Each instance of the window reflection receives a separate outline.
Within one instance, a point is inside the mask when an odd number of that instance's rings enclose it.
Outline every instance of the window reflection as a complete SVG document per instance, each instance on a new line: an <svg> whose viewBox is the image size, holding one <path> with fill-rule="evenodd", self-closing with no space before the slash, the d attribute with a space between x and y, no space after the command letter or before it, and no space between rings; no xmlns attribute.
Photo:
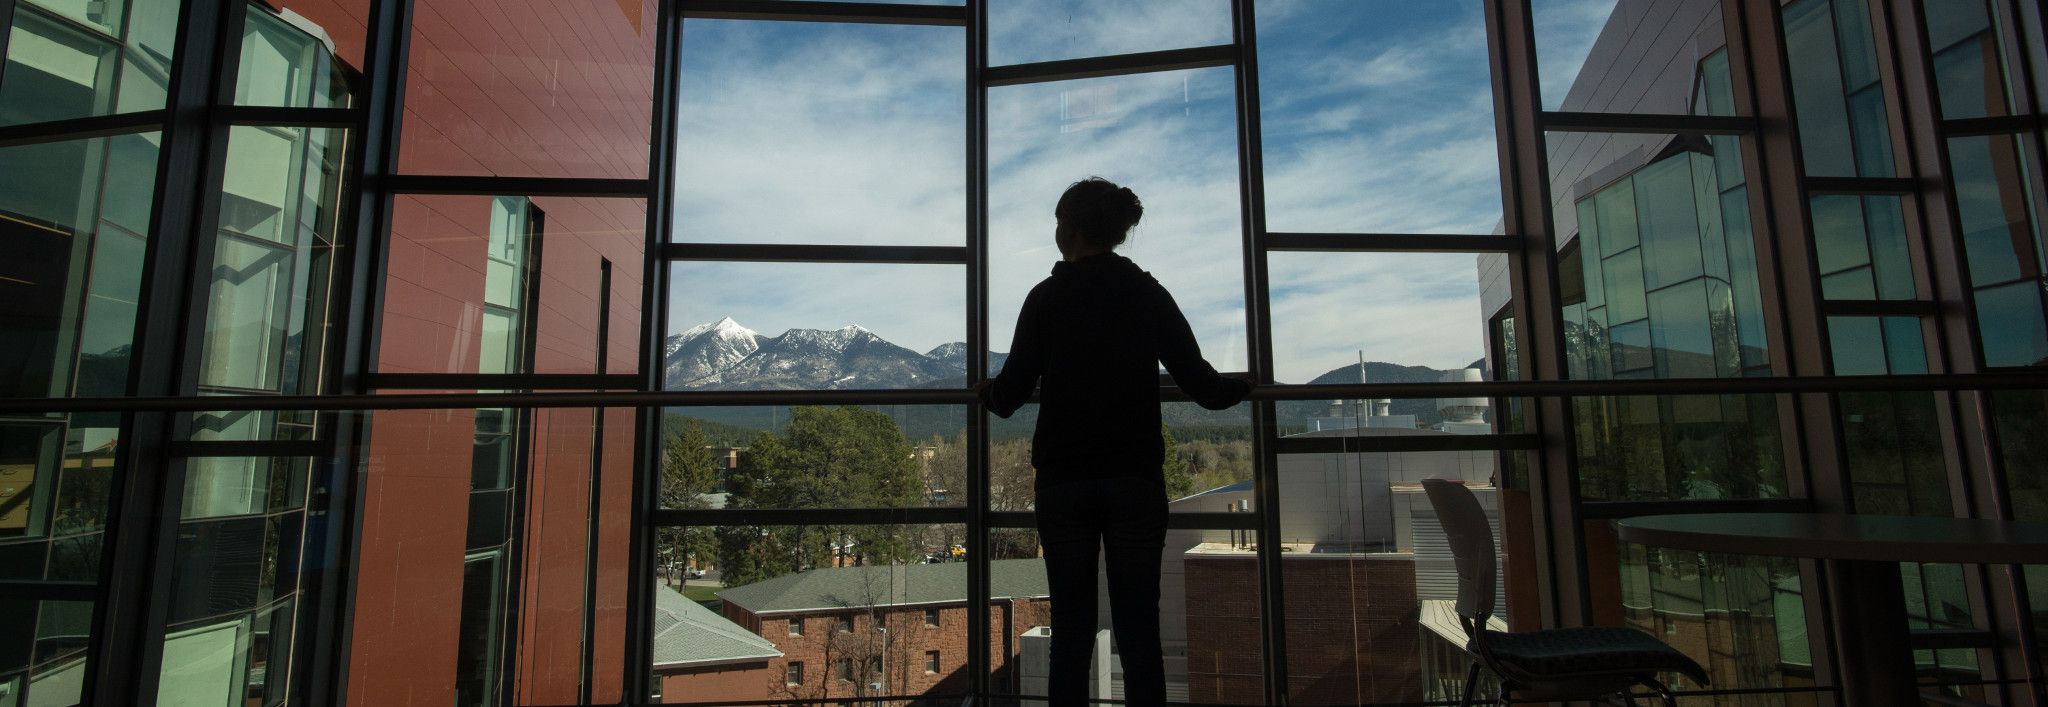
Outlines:
<svg viewBox="0 0 2048 707"><path fill-rule="evenodd" d="M1805 169L1812 176L1890 177L1894 173L1890 135L1885 114L1885 96L1877 72L1877 62L1866 0L1801 0L1784 5L1782 14Z"/></svg>
<svg viewBox="0 0 2048 707"><path fill-rule="evenodd" d="M181 2L174 0L25 0L15 3L4 72L0 72L0 125L27 124L163 108Z"/></svg>

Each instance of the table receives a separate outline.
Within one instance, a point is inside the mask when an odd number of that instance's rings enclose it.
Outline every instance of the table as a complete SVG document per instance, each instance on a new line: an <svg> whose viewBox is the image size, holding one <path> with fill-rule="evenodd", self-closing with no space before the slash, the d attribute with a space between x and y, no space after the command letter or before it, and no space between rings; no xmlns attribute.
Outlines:
<svg viewBox="0 0 2048 707"><path fill-rule="evenodd" d="M1816 559L1825 563L1828 599L1835 608L1834 634L1838 664L1843 666L1842 704L1879 706L1919 704L1898 562L1921 562L1972 564L2048 564L2048 524L1989 520L1872 515L1804 513L1707 513L1642 516L1616 521L1617 535L1621 541L1649 546L1718 553Z"/></svg>

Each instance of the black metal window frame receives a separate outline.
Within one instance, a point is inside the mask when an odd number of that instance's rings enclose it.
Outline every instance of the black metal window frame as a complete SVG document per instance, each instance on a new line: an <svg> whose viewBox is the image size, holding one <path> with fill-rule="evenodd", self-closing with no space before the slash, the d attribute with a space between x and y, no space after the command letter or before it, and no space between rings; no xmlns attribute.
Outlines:
<svg viewBox="0 0 2048 707"><path fill-rule="evenodd" d="M1944 185L1947 136L1994 134L2030 135L2036 163L2048 162L2030 53L2015 52L2018 116L1960 120L1926 119L1933 79L1918 0L1870 0L1885 53L1880 62L1894 134L1909 176L1887 179L1800 176L1797 137L1774 119L1791 111L1775 0L1724 0L1738 117L1566 113L1540 110L1532 0L1484 0L1503 188L1503 235L1284 233L1265 230L1253 0L1232 1L1232 44L999 67L987 66L987 0L968 0L965 7L743 0L670 0L660 3L652 153L646 180L395 174L412 2L372 0L361 99L348 109L231 106L244 2L185 0L165 109L0 128L0 147L154 131L164 133L128 398L0 400L0 413L117 412L127 452L120 461L98 582L0 581L0 597L95 601L89 703L148 703L154 697L165 624L150 586L170 573L172 524L186 456L281 454L326 458L335 528L320 551L333 562L317 580L333 600L307 605L300 637L315 637L294 681L310 704L340 701L345 677L353 523L361 511L347 466L363 433L361 411L474 407L635 409L638 415L625 681L629 696L644 700L653 532L657 527L731 523L963 523L973 558L985 558L989 529L1031 527L1030 514L987 511L985 414L966 391L662 391L658 354L666 304L665 264L684 260L947 263L966 269L969 383L985 377L987 330L987 90L1004 85L1230 65L1235 73L1250 370L1266 383L1253 404L1256 512L1175 516L1173 527L1279 532L1277 454L1313 445L1276 437L1274 402L1338 397L1490 397L1528 402L1528 428L1472 437L1469 449L1530 450L1543 624L1583 625L1592 614L1582 526L1587 520L1650 512L1849 507L1832 414L1836 392L1925 391L1941 397L1961 515L2011 517L1985 391L2042 389L2038 371L1985 371L1962 273L1954 199ZM968 226L963 247L876 247L680 244L668 242L681 24L690 18L956 25L966 30ZM1565 376L1544 136L1553 131L1741 134L1757 232L1777 234L1770 252L1758 253L1774 376L1747 379L1573 380ZM401 193L645 198L648 213L639 374L382 374L375 370L385 246L393 198ZM353 235L332 314L343 334L329 350L332 394L195 398L198 358L175 353L204 331L204 280L183 265L211 257L229 126L342 127L360 136L350 163L356 203L344 232ZM660 406L776 404L965 404L970 448L966 506L955 508L729 511L661 511L653 498ZM1481 383L1273 385L1266 255L1274 251L1503 253L1508 256L1519 365L1514 380ZM1574 480L1569 399L1578 395L1775 394L1785 412L1787 458L1802 462L1792 499L1752 501L1582 502ZM1812 267L1810 194L1896 194L1912 198L1916 268L1931 286L1920 300L1880 303L1821 302ZM1828 315L1881 315L1931 319L1942 365L1926 375L1834 378L1819 324ZM181 413L204 410L322 410L330 433L312 442L197 442L185 440ZM1266 542L1259 551L1262 649L1268 702L1287 703L1280 550ZM1971 580L1980 622L2023 617L2027 596L2015 573L1984 569ZM2018 650L1996 651L1986 670L1992 680L2042 682L2028 624ZM2008 46L2022 47L2020 0L1994 0ZM987 641L967 646L975 696L987 696ZM1829 681L1845 681L1824 640L1815 639L1815 659ZM987 560L969 566L969 597L989 596ZM987 637L987 614L969 611L969 635ZM1810 636L1826 635L1826 611L1808 611ZM463 394L391 392L447 389L530 391Z"/></svg>

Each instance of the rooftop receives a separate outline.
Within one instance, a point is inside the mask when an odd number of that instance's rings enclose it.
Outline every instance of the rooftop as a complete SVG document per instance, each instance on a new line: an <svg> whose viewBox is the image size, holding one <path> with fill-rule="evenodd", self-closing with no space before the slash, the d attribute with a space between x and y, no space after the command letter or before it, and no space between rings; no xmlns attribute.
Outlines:
<svg viewBox="0 0 2048 707"><path fill-rule="evenodd" d="M709 666L776 658L783 655L772 643L726 619L713 610L687 598L669 587L657 583L654 634L652 639L653 665L656 669Z"/></svg>

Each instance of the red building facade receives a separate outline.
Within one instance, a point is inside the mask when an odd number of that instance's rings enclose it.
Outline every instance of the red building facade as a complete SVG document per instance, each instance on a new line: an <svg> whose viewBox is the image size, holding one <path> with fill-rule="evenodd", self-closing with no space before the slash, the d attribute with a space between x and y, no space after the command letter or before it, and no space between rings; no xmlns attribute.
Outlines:
<svg viewBox="0 0 2048 707"><path fill-rule="evenodd" d="M501 693L521 704L619 700L621 693L634 414L629 410L552 409L520 411L433 410L376 412L367 423L348 663L347 701L359 705L487 703ZM631 374L636 371L646 219L644 199L402 194L395 197L386 261L375 372L394 374ZM557 3L425 0L413 4L397 168L401 174L645 178L650 132L654 7L630 0L587 7ZM360 68L368 2L345 0L304 0L249 10L294 13L326 31L341 62ZM478 471L486 458L506 457L501 474ZM582 675L583 651L590 651L590 673ZM498 449L479 452L484 438Z"/></svg>

